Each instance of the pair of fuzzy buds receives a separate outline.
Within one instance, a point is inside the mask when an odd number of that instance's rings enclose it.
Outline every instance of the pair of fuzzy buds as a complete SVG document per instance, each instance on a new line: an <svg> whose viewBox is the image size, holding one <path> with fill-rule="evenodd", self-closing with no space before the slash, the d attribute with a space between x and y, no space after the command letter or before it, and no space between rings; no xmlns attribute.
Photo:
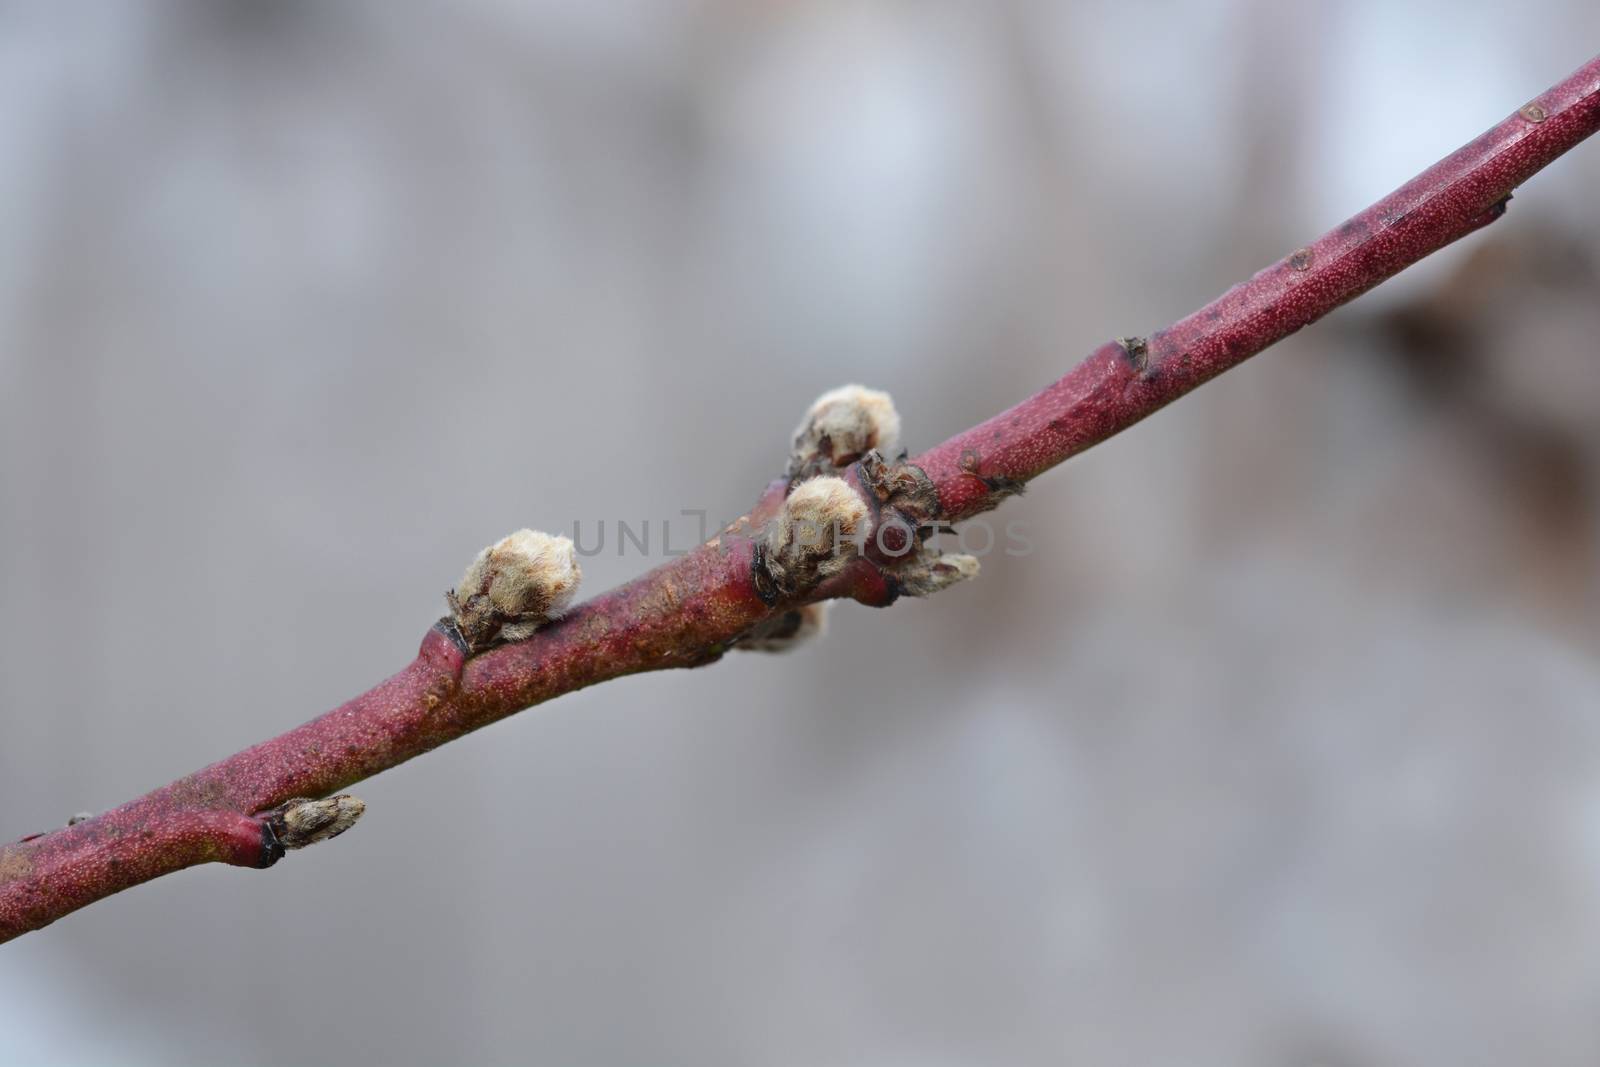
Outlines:
<svg viewBox="0 0 1600 1067"><path fill-rule="evenodd" d="M766 568L779 595L792 595L840 572L854 557L858 548L857 537L868 517L867 505L858 492L837 474L873 450L888 452L897 449L902 421L888 393L853 384L826 392L811 405L793 436L787 470L792 487L780 510L767 527L763 545Z"/></svg>
<svg viewBox="0 0 1600 1067"><path fill-rule="evenodd" d="M858 461L882 474L893 474L883 456L904 457L899 451L901 420L888 393L850 384L824 394L811 405L793 437L787 472L792 487L777 514L767 526L761 545L762 567L777 596L787 597L808 590L842 571L856 558L870 514L862 492L838 475ZM978 574L978 559L964 555L941 555L918 546L892 570L899 587L910 596L925 596ZM829 604L820 601L783 612L757 626L736 646L742 649L772 652L787 651L825 631ZM890 489L868 486L882 500L894 499Z"/></svg>
<svg viewBox="0 0 1600 1067"><path fill-rule="evenodd" d="M483 549L466 570L456 588L446 595L454 623L471 650L477 651L497 643L526 639L545 623L560 616L572 602L582 577L572 540L524 528Z"/></svg>

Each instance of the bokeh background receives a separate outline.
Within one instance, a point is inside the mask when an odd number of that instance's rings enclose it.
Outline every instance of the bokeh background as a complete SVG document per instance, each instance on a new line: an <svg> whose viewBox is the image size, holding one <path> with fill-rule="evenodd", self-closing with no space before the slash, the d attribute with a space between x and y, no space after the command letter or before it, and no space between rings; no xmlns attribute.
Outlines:
<svg viewBox="0 0 1600 1067"><path fill-rule="evenodd" d="M370 811L355 833L263 872L199 868L119 896L0 949L0 1060L8 1064L1209 1065L1348 1067L1596 1063L1600 1049L1600 143L1584 147L1522 190L1506 219L1041 481L1000 516L1025 522L1034 554L990 557L978 582L882 613L846 605L825 640L787 657L736 655L709 669L624 679L525 713L359 787ZM738 513L782 463L789 429L812 396L848 380L892 389L915 451L1022 398L1106 338L1164 325L1383 194L1600 51L1600 8L1590 1L1273 2L374 2L0 4L0 836L9 839L127 799L333 706L404 664L470 555L510 529ZM584 564L590 592L624 581L653 562L612 544Z"/></svg>

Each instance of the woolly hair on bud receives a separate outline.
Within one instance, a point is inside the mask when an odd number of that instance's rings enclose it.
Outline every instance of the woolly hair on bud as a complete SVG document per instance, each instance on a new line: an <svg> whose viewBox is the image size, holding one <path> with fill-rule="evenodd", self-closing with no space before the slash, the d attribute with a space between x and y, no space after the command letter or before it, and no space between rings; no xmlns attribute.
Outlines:
<svg viewBox="0 0 1600 1067"><path fill-rule="evenodd" d="M582 576L572 539L523 528L481 551L466 570L458 586L447 597L457 626L474 649L497 641L519 640L531 635L541 625L562 614L574 599Z"/></svg>
<svg viewBox="0 0 1600 1067"><path fill-rule="evenodd" d="M892 455L899 444L901 421L889 393L851 384L824 393L811 405L794 435L790 459L790 477L808 473L820 473L849 465L872 449Z"/></svg>

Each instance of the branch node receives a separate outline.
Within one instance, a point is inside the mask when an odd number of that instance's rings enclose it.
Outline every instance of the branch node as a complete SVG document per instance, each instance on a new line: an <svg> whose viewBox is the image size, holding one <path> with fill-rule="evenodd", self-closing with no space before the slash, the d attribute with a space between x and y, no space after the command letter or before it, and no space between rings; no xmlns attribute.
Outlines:
<svg viewBox="0 0 1600 1067"><path fill-rule="evenodd" d="M1136 372L1143 374L1148 369L1148 343L1144 337L1130 336L1117 338L1116 342L1124 351Z"/></svg>
<svg viewBox="0 0 1600 1067"><path fill-rule="evenodd" d="M1024 481L1000 474L983 475L982 471L983 457L974 449L968 448L963 450L959 458L959 469L964 473L978 480L985 488L988 495L980 505L973 510L973 514L994 509L1011 496L1021 496L1027 489Z"/></svg>
<svg viewBox="0 0 1600 1067"><path fill-rule="evenodd" d="M871 450L862 456L857 465L859 479L880 506L891 506L901 512L915 525L931 521L938 513L938 493L936 487L921 467L903 461L890 464L878 450Z"/></svg>

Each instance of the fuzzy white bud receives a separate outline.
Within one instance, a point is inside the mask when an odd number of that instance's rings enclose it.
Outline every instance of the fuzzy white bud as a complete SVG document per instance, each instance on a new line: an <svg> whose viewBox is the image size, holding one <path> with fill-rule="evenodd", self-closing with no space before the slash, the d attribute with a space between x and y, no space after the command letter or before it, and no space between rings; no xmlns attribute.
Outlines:
<svg viewBox="0 0 1600 1067"><path fill-rule="evenodd" d="M582 576L572 540L524 528L482 550L466 570L458 586L448 597L457 627L475 650L498 641L522 640L550 619L558 618L573 600Z"/></svg>
<svg viewBox="0 0 1600 1067"><path fill-rule="evenodd" d="M901 420L888 393L851 384L824 393L812 405L794 434L789 465L789 477L802 477L848 466L873 449L892 456L898 446L901 429Z"/></svg>
<svg viewBox="0 0 1600 1067"><path fill-rule="evenodd" d="M764 532L765 566L779 592L788 595L807 589L841 571L857 554L857 536L868 516L867 504L850 484L835 475L806 480L792 490Z"/></svg>
<svg viewBox="0 0 1600 1067"><path fill-rule="evenodd" d="M319 800L303 799L291 800L276 810L271 819L271 824L279 842L285 849L298 849L338 836L352 827L365 811L365 803L352 796L342 794Z"/></svg>

